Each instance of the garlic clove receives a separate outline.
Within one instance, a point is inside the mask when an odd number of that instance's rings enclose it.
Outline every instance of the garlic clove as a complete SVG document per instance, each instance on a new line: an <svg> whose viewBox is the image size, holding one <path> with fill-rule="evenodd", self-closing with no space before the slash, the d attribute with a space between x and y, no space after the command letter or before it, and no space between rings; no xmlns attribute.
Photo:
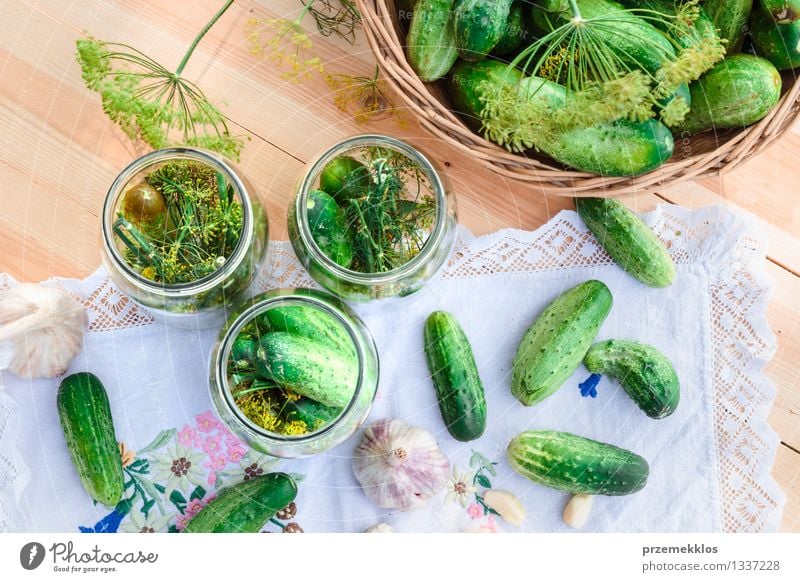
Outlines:
<svg viewBox="0 0 800 582"><path fill-rule="evenodd" d="M590 514L593 502L593 496L584 494L576 494L571 497L564 510L563 515L564 522L576 529L582 528L585 524Z"/></svg>
<svg viewBox="0 0 800 582"><path fill-rule="evenodd" d="M484 495L484 503L490 508L494 510L508 523L514 526L520 526L524 521L526 514L525 509L521 501L508 491L492 489L487 491Z"/></svg>
<svg viewBox="0 0 800 582"><path fill-rule="evenodd" d="M434 436L424 429L410 426L399 420L382 419L366 429L355 451L353 461L353 471L367 497L379 507L391 509L408 510L423 503L443 489L449 479L450 469L449 461L439 448Z"/></svg>
<svg viewBox="0 0 800 582"><path fill-rule="evenodd" d="M11 347L12 354L9 369L24 379L54 377L65 373L71 362L82 346L85 323L85 312L82 306L66 292L57 288L31 284L20 284L9 291L0 305L0 343L7 342Z"/></svg>
<svg viewBox="0 0 800 582"><path fill-rule="evenodd" d="M378 523L366 529L364 533L393 533L395 528L385 523Z"/></svg>

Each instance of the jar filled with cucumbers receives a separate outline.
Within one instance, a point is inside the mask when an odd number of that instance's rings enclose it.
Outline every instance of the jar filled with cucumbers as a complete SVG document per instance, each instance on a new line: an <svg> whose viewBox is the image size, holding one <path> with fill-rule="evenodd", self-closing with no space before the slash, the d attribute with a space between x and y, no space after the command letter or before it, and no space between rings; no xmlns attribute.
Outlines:
<svg viewBox="0 0 800 582"><path fill-rule="evenodd" d="M412 146L394 138L377 135L360 135L345 140L330 148L313 162L298 186L298 192L289 209L288 226L289 234L295 253L317 283L341 298L359 301L407 296L419 290L437 273L448 257L455 239L456 211L454 196L449 192L441 175L426 156Z"/></svg>
<svg viewBox="0 0 800 582"><path fill-rule="evenodd" d="M217 413L237 435L261 452L278 457L304 457L328 450L350 437L366 418L377 390L379 371L378 355L372 336L358 316L338 299L322 291L300 288L271 291L248 300L231 316L221 332L210 357L210 393Z"/></svg>
<svg viewBox="0 0 800 582"><path fill-rule="evenodd" d="M106 197L102 217L103 261L111 279L127 295L148 308L159 319L180 327L209 327L222 324L226 319L225 309L249 287L266 253L268 245L268 222L252 188L228 162L214 154L193 148L170 148L151 152L135 160L117 176Z"/></svg>

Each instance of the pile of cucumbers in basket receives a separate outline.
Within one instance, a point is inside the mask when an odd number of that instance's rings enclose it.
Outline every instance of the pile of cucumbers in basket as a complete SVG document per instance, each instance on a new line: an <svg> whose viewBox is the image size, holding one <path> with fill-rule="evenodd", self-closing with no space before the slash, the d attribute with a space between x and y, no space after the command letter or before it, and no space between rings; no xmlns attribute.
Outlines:
<svg viewBox="0 0 800 582"><path fill-rule="evenodd" d="M407 59L422 82L444 79L452 106L470 128L512 152L523 154L538 152L569 168L605 176L632 176L652 171L672 158L676 142L704 132L744 128L765 118L779 103L782 86L781 71L800 65L800 0L501 0L399 0L400 20L409 23L406 40Z"/></svg>

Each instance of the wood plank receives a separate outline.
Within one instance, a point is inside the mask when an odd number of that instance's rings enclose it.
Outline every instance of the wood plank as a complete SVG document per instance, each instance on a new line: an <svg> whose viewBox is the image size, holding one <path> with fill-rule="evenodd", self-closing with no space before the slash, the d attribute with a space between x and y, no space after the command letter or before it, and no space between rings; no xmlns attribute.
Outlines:
<svg viewBox="0 0 800 582"><path fill-rule="evenodd" d="M787 497L787 501L783 513L780 531L789 532L800 532L800 454L782 445L777 452L775 463L772 471L772 475Z"/></svg>

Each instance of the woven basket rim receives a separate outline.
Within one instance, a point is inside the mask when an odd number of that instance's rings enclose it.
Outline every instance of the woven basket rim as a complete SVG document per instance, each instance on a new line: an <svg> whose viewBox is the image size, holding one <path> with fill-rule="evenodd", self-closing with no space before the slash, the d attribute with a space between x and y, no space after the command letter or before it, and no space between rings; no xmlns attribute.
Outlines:
<svg viewBox="0 0 800 582"><path fill-rule="evenodd" d="M474 132L433 93L432 88L436 85L423 83L416 75L408 62L395 19L397 12L394 0L356 0L361 15L366 38L388 83L427 132L476 159L478 163L507 178L527 183L545 193L563 196L611 196L645 192L674 185L684 181L727 173L748 159L760 153L775 142L792 125L800 111L800 77L796 76L790 87L785 87L779 103L767 116L755 124L740 130L727 130L715 136L700 134L699 139L725 140L709 151L672 158L651 172L636 177L605 177L589 173L565 169L555 162L512 153ZM697 136L684 138L676 137L676 154L679 148L690 148Z"/></svg>

